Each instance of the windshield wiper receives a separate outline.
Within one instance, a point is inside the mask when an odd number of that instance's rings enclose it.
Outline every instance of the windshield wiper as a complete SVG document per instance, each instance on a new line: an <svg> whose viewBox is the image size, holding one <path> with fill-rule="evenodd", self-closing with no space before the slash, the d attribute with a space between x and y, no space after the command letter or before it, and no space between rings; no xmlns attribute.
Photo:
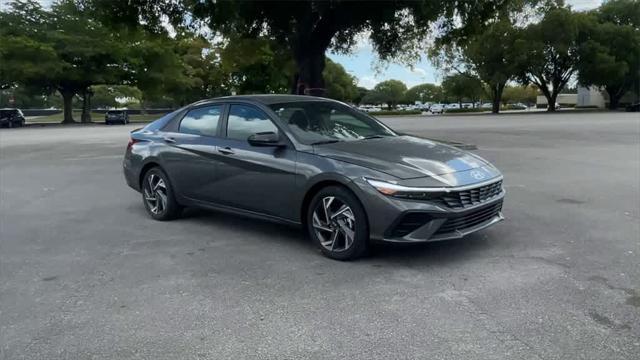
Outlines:
<svg viewBox="0 0 640 360"><path fill-rule="evenodd" d="M333 140L325 140L312 143L310 144L312 145L316 145L329 144L334 143L341 142L341 140L331 139Z"/></svg>

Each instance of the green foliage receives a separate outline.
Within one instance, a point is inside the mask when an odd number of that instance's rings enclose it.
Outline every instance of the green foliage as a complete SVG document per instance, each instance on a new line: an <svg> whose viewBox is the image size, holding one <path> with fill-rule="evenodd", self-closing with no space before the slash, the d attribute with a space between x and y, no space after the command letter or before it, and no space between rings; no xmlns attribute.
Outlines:
<svg viewBox="0 0 640 360"><path fill-rule="evenodd" d="M396 80L388 80L379 83L367 94L363 100L364 103L377 104L383 103L388 105L389 109L394 108L397 104L403 100L407 87L402 81Z"/></svg>
<svg viewBox="0 0 640 360"><path fill-rule="evenodd" d="M376 116L382 116L403 115L420 115L422 112L419 110L387 110L383 111L377 111L369 112L368 114Z"/></svg>
<svg viewBox="0 0 640 360"><path fill-rule="evenodd" d="M324 78L326 82L327 93L327 97L342 101L353 102L360 95L357 87L355 77L346 72L343 66L334 62L327 58L327 63L323 73Z"/></svg>
<svg viewBox="0 0 640 360"><path fill-rule="evenodd" d="M446 108L445 113L466 113L483 112L488 110L481 108L460 108L458 109L447 109Z"/></svg>
<svg viewBox="0 0 640 360"><path fill-rule="evenodd" d="M361 2L340 0L328 1L313 0L297 1L208 1L176 0L166 4L153 0L131 0L124 2L105 0L84 0L94 11L109 22L115 24L123 23L136 27L141 21L145 27L158 30L165 15L173 26L195 24L203 20L216 32L226 37L267 38L285 46L295 64L295 93L317 92L326 86L323 77L326 50L330 48L338 52L348 53L355 45L359 34L369 34L374 49L382 61L390 60L410 62L416 60L422 50L422 43L435 21L439 21L439 34L453 34L461 36L474 31L497 13L524 1L507 1L501 0L480 1L457 0L453 1L435 0L395 1L390 0L369 2L364 6Z"/></svg>
<svg viewBox="0 0 640 360"><path fill-rule="evenodd" d="M515 43L514 62L518 69L519 80L524 84L535 84L547 99L548 103L552 104L556 102L557 96L572 77L576 71L579 58L578 50L584 35L584 27L587 17L583 14L573 12L567 8L560 7L552 9L545 13L543 19L538 23L530 25L520 33ZM555 111L555 107L550 106L548 111Z"/></svg>
<svg viewBox="0 0 640 360"><path fill-rule="evenodd" d="M138 88L126 85L96 85L91 87L91 91L93 92L92 101L93 108L106 108L129 107L133 104L138 103L142 97L142 93Z"/></svg>
<svg viewBox="0 0 640 360"><path fill-rule="evenodd" d="M606 3L594 13L588 28L588 39L582 43L579 49L580 59L577 65L579 82L584 85L592 85L603 87L609 95L609 106L613 109L617 108L620 98L631 89L640 90L640 29L638 25L640 7L638 1L615 0Z"/></svg>
<svg viewBox="0 0 640 360"><path fill-rule="evenodd" d="M415 103L417 100L423 103L428 102L439 102L444 101L444 97L443 92L441 87L435 84L426 83L418 85L412 87L405 92L405 102L410 103Z"/></svg>
<svg viewBox="0 0 640 360"><path fill-rule="evenodd" d="M442 83L442 90L446 98L454 99L460 103L464 100L474 101L480 99L484 91L482 82L474 76L470 74L454 74L446 77Z"/></svg>
<svg viewBox="0 0 640 360"><path fill-rule="evenodd" d="M532 86L511 86L507 85L504 89L502 96L502 104L515 103L522 103L529 104L536 103L536 100L538 92L537 89Z"/></svg>
<svg viewBox="0 0 640 360"><path fill-rule="evenodd" d="M277 42L264 37L250 38L240 38L232 35L220 52L220 70L228 82L224 85L229 88L229 92L233 91L239 94L266 93L287 93L291 86L291 80L294 70L294 65L286 49Z"/></svg>

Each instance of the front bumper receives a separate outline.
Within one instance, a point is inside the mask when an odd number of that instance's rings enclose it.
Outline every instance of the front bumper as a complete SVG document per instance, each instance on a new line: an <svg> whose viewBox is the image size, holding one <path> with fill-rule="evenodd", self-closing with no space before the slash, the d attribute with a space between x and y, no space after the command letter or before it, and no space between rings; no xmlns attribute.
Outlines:
<svg viewBox="0 0 640 360"><path fill-rule="evenodd" d="M493 225L503 220L502 206L505 194L503 189L498 195L478 204L460 209L455 209L433 202L401 199L383 195L367 183L356 181L360 194L358 194L367 212L369 223L370 237L375 240L404 243L437 241L460 238Z"/></svg>
<svg viewBox="0 0 640 360"><path fill-rule="evenodd" d="M503 194L500 198L493 199L470 209L458 212L410 212L401 214L391 226L385 232L383 240L395 242L413 242L436 241L461 238L474 232L484 229L505 219L502 213Z"/></svg>

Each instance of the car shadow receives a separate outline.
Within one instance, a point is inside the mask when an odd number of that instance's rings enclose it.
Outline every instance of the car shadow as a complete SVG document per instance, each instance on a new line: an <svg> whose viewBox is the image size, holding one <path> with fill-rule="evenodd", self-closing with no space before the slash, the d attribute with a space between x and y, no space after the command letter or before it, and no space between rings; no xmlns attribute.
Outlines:
<svg viewBox="0 0 640 360"><path fill-rule="evenodd" d="M372 242L369 255L358 260L353 264L366 264L375 266L412 265L426 264L431 265L445 265L476 258L477 253L488 250L492 247L492 242L486 234L481 232L468 235L461 239L431 242L407 244L403 243ZM227 227L231 230L242 232L246 235L255 235L253 236L243 236L243 241L253 241L257 239L270 241L273 245L293 247L289 250L307 252L314 251L315 247L308 238L304 230L300 227L254 219L218 211L189 208L184 211L182 219L193 221L206 225ZM261 239L266 233L270 239Z"/></svg>

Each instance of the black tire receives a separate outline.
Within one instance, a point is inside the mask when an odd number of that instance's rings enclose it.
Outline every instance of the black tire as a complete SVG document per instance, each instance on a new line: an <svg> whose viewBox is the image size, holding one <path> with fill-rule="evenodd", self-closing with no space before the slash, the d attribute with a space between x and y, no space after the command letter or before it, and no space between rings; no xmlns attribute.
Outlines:
<svg viewBox="0 0 640 360"><path fill-rule="evenodd" d="M181 215L182 207L175 199L174 193L168 176L158 167L153 167L144 174L141 186L142 199L147 212L154 220L165 221L175 219ZM165 186L156 187L154 191L151 184L158 179L157 178L161 179ZM152 197L157 199L156 202L149 200ZM158 209L158 202L162 203ZM162 194L164 194L165 200L162 199ZM155 211L154 204L156 205Z"/></svg>
<svg viewBox="0 0 640 360"><path fill-rule="evenodd" d="M329 186L320 190L312 199L307 210L306 219L306 223L307 231L312 240L325 256L338 260L353 260L366 254L369 246L369 231L366 213L362 205L355 195L345 187L337 186ZM355 231L351 245L345 249L337 250L333 250L333 243L330 249L323 245L320 237L314 225L313 215L318 206L322 206L323 199L332 197L339 200L338 204L342 203L350 208L354 219L353 227ZM340 224L334 224L338 229Z"/></svg>

